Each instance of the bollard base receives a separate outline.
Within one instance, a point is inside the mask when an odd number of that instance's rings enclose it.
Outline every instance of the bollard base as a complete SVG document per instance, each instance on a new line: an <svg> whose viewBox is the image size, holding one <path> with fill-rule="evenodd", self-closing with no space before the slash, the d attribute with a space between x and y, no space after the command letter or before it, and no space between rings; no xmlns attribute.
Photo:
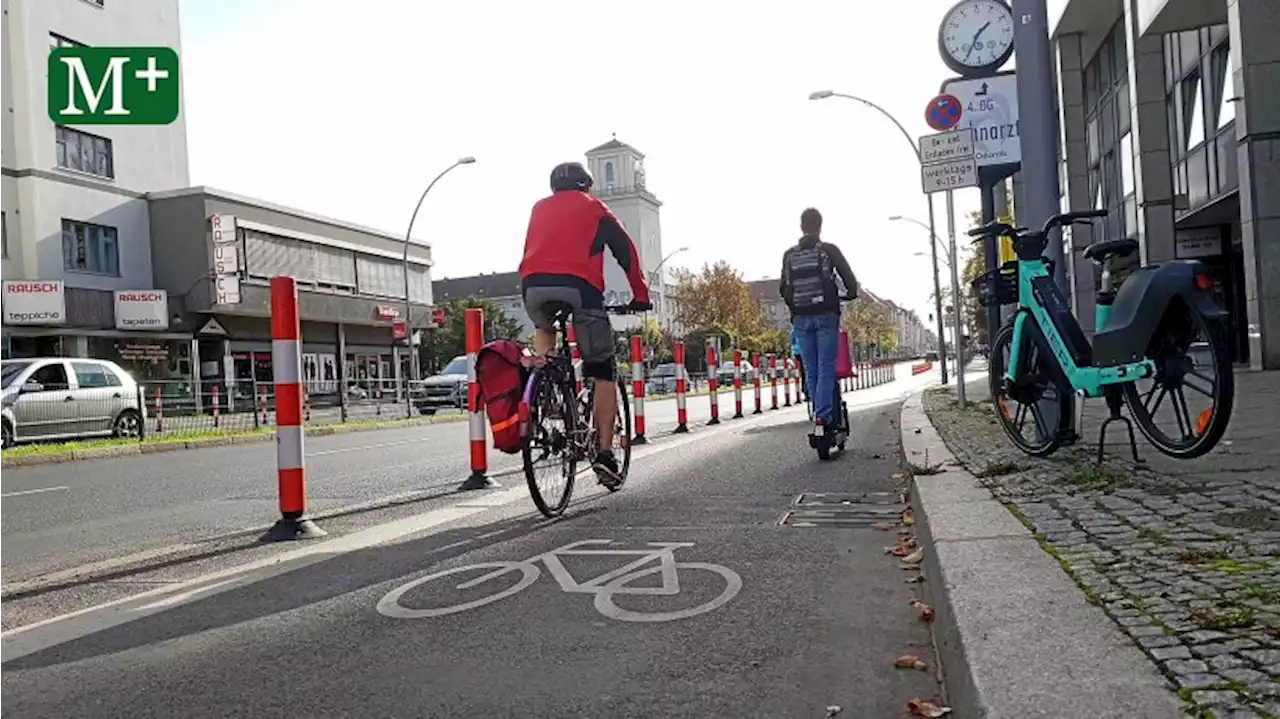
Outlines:
<svg viewBox="0 0 1280 719"><path fill-rule="evenodd" d="M740 411L736 413L735 413L732 418L735 419L743 418L745 416Z"/></svg>
<svg viewBox="0 0 1280 719"><path fill-rule="evenodd" d="M264 534L260 537L259 542L272 542L319 538L328 534L304 514L296 517L282 517Z"/></svg>
<svg viewBox="0 0 1280 719"><path fill-rule="evenodd" d="M648 443L647 438L642 434L636 434L631 440L631 445L643 445Z"/></svg>
<svg viewBox="0 0 1280 719"><path fill-rule="evenodd" d="M762 409L757 408L752 414L754 415L758 415L763 413Z"/></svg>
<svg viewBox="0 0 1280 719"><path fill-rule="evenodd" d="M713 418L707 422L707 426L711 426L720 424L720 420L717 418Z"/></svg>
<svg viewBox="0 0 1280 719"><path fill-rule="evenodd" d="M688 427L684 424L680 424L674 431L673 429L673 434L681 434L688 433L689 431Z"/></svg>
<svg viewBox="0 0 1280 719"><path fill-rule="evenodd" d="M467 491L499 488L503 485L480 471L475 471L458 487L458 491Z"/></svg>

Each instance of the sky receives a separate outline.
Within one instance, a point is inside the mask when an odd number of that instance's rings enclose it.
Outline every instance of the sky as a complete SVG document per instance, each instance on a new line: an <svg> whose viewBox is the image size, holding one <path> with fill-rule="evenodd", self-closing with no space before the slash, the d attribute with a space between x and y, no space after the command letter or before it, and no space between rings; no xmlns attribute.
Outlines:
<svg viewBox="0 0 1280 719"><path fill-rule="evenodd" d="M791 0L783 5L715 0L569 1L466 0L180 0L185 105L192 185L207 185L395 233L404 233L418 196L434 176L461 156L475 156L477 163L457 168L432 189L413 229L414 238L432 243L435 279L514 270L518 265L530 206L546 193L549 170L614 136L646 153L647 186L660 200L663 250L690 247L668 265L694 267L725 259L750 280L777 276L782 252L799 237L798 218L804 207L819 207L825 218L823 238L840 245L864 287L928 317L932 285L927 231L887 217L900 214L928 220L916 159L892 122L859 103L838 98L809 101L811 91L828 89L869 98L897 117L913 136L933 133L924 122L924 106L952 74L937 56L937 25L954 0ZM966 214L980 202L975 189L955 193L961 252L968 253ZM946 238L942 195L935 197L939 237Z"/></svg>

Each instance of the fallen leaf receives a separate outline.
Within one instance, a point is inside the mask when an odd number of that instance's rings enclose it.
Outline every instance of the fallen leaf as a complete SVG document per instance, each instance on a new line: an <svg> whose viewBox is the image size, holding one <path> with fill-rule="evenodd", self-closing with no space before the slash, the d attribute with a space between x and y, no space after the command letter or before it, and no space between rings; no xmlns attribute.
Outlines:
<svg viewBox="0 0 1280 719"><path fill-rule="evenodd" d="M907 702L906 708L909 714L913 716L927 717L932 719L936 719L951 713L951 707L939 706L927 701L919 699L912 699Z"/></svg>
<svg viewBox="0 0 1280 719"><path fill-rule="evenodd" d="M916 575L905 580L905 583L911 584L922 583L926 580L922 575Z"/></svg>
<svg viewBox="0 0 1280 719"><path fill-rule="evenodd" d="M902 524L910 526L915 524L914 511L911 506L907 506L903 511L902 518Z"/></svg>
<svg viewBox="0 0 1280 719"><path fill-rule="evenodd" d="M883 459L882 455L878 453L875 453L872 455L872 459L877 459L875 460Z"/></svg>
<svg viewBox="0 0 1280 719"><path fill-rule="evenodd" d="M916 600L911 603L916 610L919 617L926 622L931 622L934 617L934 609L929 605Z"/></svg>
<svg viewBox="0 0 1280 719"><path fill-rule="evenodd" d="M898 567L902 570L909 571L918 571L922 569L919 565L909 564L905 564Z"/></svg>
<svg viewBox="0 0 1280 719"><path fill-rule="evenodd" d="M915 537L908 537L904 538L900 538L900 545L909 549L915 549L917 546L917 541Z"/></svg>
<svg viewBox="0 0 1280 719"><path fill-rule="evenodd" d="M910 552L910 548L902 545L891 547L885 547L885 553L897 557L906 557Z"/></svg>
<svg viewBox="0 0 1280 719"><path fill-rule="evenodd" d="M927 664L917 656L908 654L899 657L895 662L895 668L901 668L923 670L927 669Z"/></svg>
<svg viewBox="0 0 1280 719"><path fill-rule="evenodd" d="M826 709L826 717L832 717L838 714L842 711L841 707L837 705L829 705Z"/></svg>
<svg viewBox="0 0 1280 719"><path fill-rule="evenodd" d="M891 478L897 480L903 479L904 478L904 474L900 472L896 472L892 474L891 473Z"/></svg>
<svg viewBox="0 0 1280 719"><path fill-rule="evenodd" d="M922 429L918 428L914 430L915 435L916 434L920 434L922 433Z"/></svg>
<svg viewBox="0 0 1280 719"><path fill-rule="evenodd" d="M919 548L902 559L903 563L911 565L919 565L923 560L924 556L924 552L923 548Z"/></svg>
<svg viewBox="0 0 1280 719"><path fill-rule="evenodd" d="M871 528L878 531L888 531L894 528L897 525L890 523L885 522L881 522L870 525Z"/></svg>

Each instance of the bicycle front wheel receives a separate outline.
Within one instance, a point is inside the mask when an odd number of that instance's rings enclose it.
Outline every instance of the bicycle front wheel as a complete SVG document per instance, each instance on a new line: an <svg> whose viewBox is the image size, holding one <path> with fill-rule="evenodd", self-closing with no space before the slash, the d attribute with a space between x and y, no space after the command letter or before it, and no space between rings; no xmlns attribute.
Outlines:
<svg viewBox="0 0 1280 719"><path fill-rule="evenodd" d="M631 459L632 418L626 389L624 382L617 382L617 411L614 430L614 453L619 465L619 475L623 481L608 489L615 492L622 487L626 480Z"/></svg>
<svg viewBox="0 0 1280 719"><path fill-rule="evenodd" d="M522 448L524 470L533 502L539 511L548 518L558 517L567 506L572 495L577 468L577 444L581 441L577 434L581 431L576 409L576 402L571 383L563 382L556 371L548 366L534 378L535 385L529 409L529 431Z"/></svg>
<svg viewBox="0 0 1280 719"><path fill-rule="evenodd" d="M1070 427L1072 403L1070 396L1056 379L1051 359L1043 352L1033 336L1039 331L1027 320L1017 357L1012 356L1013 325L1008 323L1000 329L991 348L989 370L991 394L997 418L1006 434L1019 450L1033 457L1048 457L1060 447L1060 433ZM1016 380L1007 380L1006 369L1012 365L1017 367Z"/></svg>

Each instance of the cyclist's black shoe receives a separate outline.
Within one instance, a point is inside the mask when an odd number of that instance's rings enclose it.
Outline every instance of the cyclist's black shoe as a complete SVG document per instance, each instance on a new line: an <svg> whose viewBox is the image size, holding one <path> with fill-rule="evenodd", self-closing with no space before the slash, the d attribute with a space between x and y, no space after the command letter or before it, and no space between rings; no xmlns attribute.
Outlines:
<svg viewBox="0 0 1280 719"><path fill-rule="evenodd" d="M596 472L600 484L609 489L615 489L623 483L617 460L612 452L601 450L596 456L591 468Z"/></svg>

